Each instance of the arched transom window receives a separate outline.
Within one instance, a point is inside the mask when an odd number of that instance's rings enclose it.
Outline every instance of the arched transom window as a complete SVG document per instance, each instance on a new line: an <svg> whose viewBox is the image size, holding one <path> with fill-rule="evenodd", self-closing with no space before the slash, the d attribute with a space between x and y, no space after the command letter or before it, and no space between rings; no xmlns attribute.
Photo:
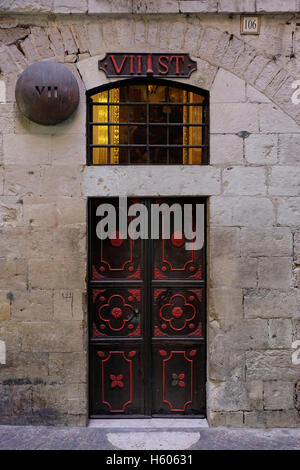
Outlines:
<svg viewBox="0 0 300 470"><path fill-rule="evenodd" d="M89 163L93 165L108 164L208 164L208 97L206 92L199 92L194 88L175 85L171 81L167 84L159 82L133 83L124 82L117 87L105 89L88 96L88 141Z"/></svg>

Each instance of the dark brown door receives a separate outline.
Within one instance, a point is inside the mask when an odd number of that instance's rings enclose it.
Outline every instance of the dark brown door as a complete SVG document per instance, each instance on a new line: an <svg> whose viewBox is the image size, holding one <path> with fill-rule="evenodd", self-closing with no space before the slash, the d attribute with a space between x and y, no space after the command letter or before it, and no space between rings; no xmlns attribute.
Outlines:
<svg viewBox="0 0 300 470"><path fill-rule="evenodd" d="M171 217L171 238L165 239L161 236L164 224L164 215L160 220L161 231L158 239L134 240L123 236L121 228L117 226L114 236L106 240L99 239L96 234L96 228L101 218L95 214L100 203L113 203L118 217L119 209L117 199L97 199L89 199L89 299L90 417L111 416L157 416L205 415L206 352L205 347L205 248L186 250L184 236L175 235L174 223ZM148 199L128 200L128 206L141 201L147 208L149 216L148 224L151 228L151 203L192 204L194 220L196 203L203 204L204 200L185 198L180 200L174 198L157 201ZM127 217L128 223L132 222L133 217Z"/></svg>

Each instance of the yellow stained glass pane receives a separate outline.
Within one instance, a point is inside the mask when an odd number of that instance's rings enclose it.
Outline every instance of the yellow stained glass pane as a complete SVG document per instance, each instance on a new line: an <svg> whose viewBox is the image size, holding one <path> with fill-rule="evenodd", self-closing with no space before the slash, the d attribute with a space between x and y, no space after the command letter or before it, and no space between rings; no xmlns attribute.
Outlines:
<svg viewBox="0 0 300 470"><path fill-rule="evenodd" d="M120 141L120 126L110 126L110 145L118 145ZM116 123L120 123L120 107L116 105L112 105L110 108L110 122ZM110 102L115 103L120 103L120 88L114 88L109 91ZM119 148L111 148L110 153L110 164L119 164Z"/></svg>
<svg viewBox="0 0 300 470"><path fill-rule="evenodd" d="M108 130L107 126L99 126L95 125L93 128L92 139L94 145L108 145ZM101 105L99 106L93 106L93 122L108 122L108 106ZM108 148L93 148L93 159L92 157L93 164L108 164ZM92 99L94 103L107 103L108 93L107 91L93 95Z"/></svg>
<svg viewBox="0 0 300 470"><path fill-rule="evenodd" d="M189 145L202 145L203 139L202 137L203 129L202 127L189 127ZM203 122L203 110L202 106L190 106L189 113L189 120L190 124L199 124ZM188 164L202 164L202 148L190 148L189 151L189 155ZM202 96L194 93L190 93L190 103L197 103L201 104L205 98Z"/></svg>

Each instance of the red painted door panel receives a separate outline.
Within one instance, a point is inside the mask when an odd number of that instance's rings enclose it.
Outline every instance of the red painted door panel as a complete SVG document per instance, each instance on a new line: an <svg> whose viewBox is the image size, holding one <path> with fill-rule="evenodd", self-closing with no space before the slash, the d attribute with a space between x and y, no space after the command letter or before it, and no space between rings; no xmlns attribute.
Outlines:
<svg viewBox="0 0 300 470"><path fill-rule="evenodd" d="M113 238L101 241L96 235L97 225L102 217L95 214L100 203L113 203L118 217L119 203L117 199L102 199L90 199L89 204L89 314L90 386L90 416L95 417L105 416L156 416L205 415L205 409L205 248L198 249L193 245L191 250L186 250L184 232L178 233L171 218L170 239L163 239L165 216L161 215L159 239L135 240L126 237L117 225ZM203 204L204 200L187 198L180 199L169 198L164 200L136 199L128 200L128 207L137 202L143 202L151 215L151 203L181 204L182 210L185 203L192 205L192 226L195 227L195 203ZM127 217L128 225L133 218ZM152 222L149 215L149 227Z"/></svg>

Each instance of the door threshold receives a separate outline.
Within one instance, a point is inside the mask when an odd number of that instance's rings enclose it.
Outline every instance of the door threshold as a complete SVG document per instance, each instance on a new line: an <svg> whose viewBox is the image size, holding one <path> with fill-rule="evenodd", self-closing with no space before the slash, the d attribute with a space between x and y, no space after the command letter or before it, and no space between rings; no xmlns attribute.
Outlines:
<svg viewBox="0 0 300 470"><path fill-rule="evenodd" d="M147 418L133 419L135 418L127 419L109 419L101 418L99 419L90 419L88 425L89 428L120 428L153 429L162 428L188 430L192 428L208 428L209 426L206 418L195 418L191 419L183 418Z"/></svg>

